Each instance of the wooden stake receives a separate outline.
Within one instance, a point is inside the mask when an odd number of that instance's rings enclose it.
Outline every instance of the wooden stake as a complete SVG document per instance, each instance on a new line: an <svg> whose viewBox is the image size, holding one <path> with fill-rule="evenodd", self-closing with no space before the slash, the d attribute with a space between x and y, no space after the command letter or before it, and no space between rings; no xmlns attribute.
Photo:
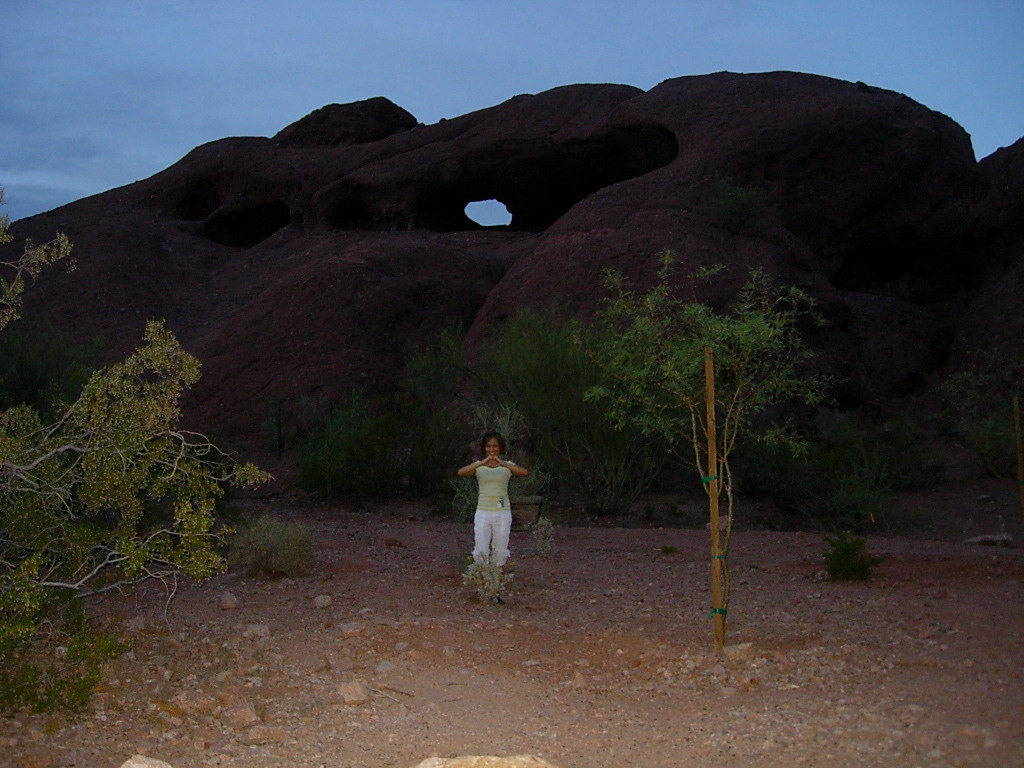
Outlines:
<svg viewBox="0 0 1024 768"><path fill-rule="evenodd" d="M717 447L717 435L715 397L714 364L712 348L708 346L705 350L705 378L707 421L707 468L708 476L705 480L709 497L711 545L712 560L711 567L711 575L713 606L712 615L713 619L716 650L720 655L724 652L725 634L725 611L723 597L723 565L719 526L719 487Z"/></svg>

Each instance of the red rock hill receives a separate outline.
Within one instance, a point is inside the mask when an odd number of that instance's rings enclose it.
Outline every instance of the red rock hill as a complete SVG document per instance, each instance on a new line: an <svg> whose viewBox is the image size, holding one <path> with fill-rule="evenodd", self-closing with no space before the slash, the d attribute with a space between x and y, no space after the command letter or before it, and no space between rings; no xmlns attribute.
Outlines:
<svg viewBox="0 0 1024 768"><path fill-rule="evenodd" d="M939 375L977 346L1022 350L1024 141L976 163L969 137L955 122L897 92L805 74L778 72L744 75L725 73L668 80L647 92L624 85L576 85L513 98L494 107L427 126L384 98L321 108L271 137L229 138L203 145L155 176L16 223L14 235L44 240L60 229L75 241L76 273L54 270L30 289L25 308L85 337L103 334L112 358L138 343L146 319L161 317L203 364L204 377L189 399L188 418L242 449L259 444L259 426L274 403L310 397L330 402L354 385L387 390L407 348L423 344L454 318L471 328L471 342L519 306L557 303L581 314L592 312L602 298L601 270L612 265L640 282L651 279L659 250L671 248L684 268L722 263L730 268L705 299L725 303L753 265L807 289L818 301L830 325L813 339L825 367L842 378L841 403L884 412L919 402ZM722 181L765 200L754 217L730 221L721 211ZM495 198L513 215L508 227L481 228L464 215L466 203Z"/></svg>

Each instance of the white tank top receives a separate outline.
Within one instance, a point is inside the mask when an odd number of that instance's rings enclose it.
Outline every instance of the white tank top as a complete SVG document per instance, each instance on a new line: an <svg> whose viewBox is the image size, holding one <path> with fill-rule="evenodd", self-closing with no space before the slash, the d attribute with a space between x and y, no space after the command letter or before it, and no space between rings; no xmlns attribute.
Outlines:
<svg viewBox="0 0 1024 768"><path fill-rule="evenodd" d="M479 496L477 508L484 511L505 511L510 509L508 494L508 487L511 474L510 470L503 466L493 468L485 466L476 468L475 474L478 481L479 491Z"/></svg>

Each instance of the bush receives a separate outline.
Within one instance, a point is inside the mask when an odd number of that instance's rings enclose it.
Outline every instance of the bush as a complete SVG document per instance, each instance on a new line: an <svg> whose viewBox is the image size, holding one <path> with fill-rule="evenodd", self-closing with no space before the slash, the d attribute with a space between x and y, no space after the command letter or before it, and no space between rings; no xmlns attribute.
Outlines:
<svg viewBox="0 0 1024 768"><path fill-rule="evenodd" d="M462 395L468 379L468 371L462 361L464 334L460 325L453 325L444 329L434 343L424 348L411 350L407 355L400 382L401 386L396 405L402 424L400 448L403 462L404 482L410 491L421 494L444 493L448 479L464 457L469 416L467 403Z"/></svg>
<svg viewBox="0 0 1024 768"><path fill-rule="evenodd" d="M447 491L446 483L465 451L467 425L466 408L460 394L467 374L461 363L462 332L458 326L445 329L433 345L409 351L396 391L387 397L372 397L360 391L351 395L348 401L305 430L299 442L300 483L305 489L318 491L328 498L336 496L353 499L378 498L412 492L423 496ZM279 403L270 414L264 430L270 444L283 447L296 410Z"/></svg>
<svg viewBox="0 0 1024 768"><path fill-rule="evenodd" d="M359 499L388 496L398 487L401 470L396 452L399 432L398 421L394 413L382 404L373 402L361 393L354 393L346 404L334 411L323 424L307 437L300 460L300 483L303 488L320 492L329 500L336 496Z"/></svg>
<svg viewBox="0 0 1024 768"><path fill-rule="evenodd" d="M451 505L452 515L456 521L461 522L473 521L478 499L477 479L473 476L465 477L454 476L447 480L448 487L452 498Z"/></svg>
<svg viewBox="0 0 1024 768"><path fill-rule="evenodd" d="M230 540L227 547L227 559L230 569L248 577L296 578L308 575L313 568L314 560L310 534L307 528L299 524L283 521L269 515L262 515L242 526Z"/></svg>
<svg viewBox="0 0 1024 768"><path fill-rule="evenodd" d="M289 450L302 445L304 440L312 431L325 422L328 410L322 399L305 397L294 400L276 398L266 407L265 416L260 425L260 434L262 445L282 457Z"/></svg>
<svg viewBox="0 0 1024 768"><path fill-rule="evenodd" d="M492 341L478 368L480 387L485 400L503 404L521 414L528 426L530 451L546 467L557 468L557 478L577 493L588 512L601 515L627 511L637 497L650 486L664 462L665 446L661 438L645 436L632 424L617 429L605 415L601 404L584 398L588 390L602 383L602 369L589 352L605 343L601 332L561 319L554 312L521 311L508 321Z"/></svg>
<svg viewBox="0 0 1024 768"><path fill-rule="evenodd" d="M468 565L462 575L463 584L482 602L497 601L503 594L508 585L514 578L514 574L509 570L505 570L500 566L487 562L481 562L473 560Z"/></svg>
<svg viewBox="0 0 1024 768"><path fill-rule="evenodd" d="M111 637L91 627L79 604L86 597L155 578L170 581L182 574L200 581L223 569L219 535L214 529L214 510L227 485L256 485L268 477L252 465L239 465L202 435L178 429L181 394L199 378L199 364L159 322L149 322L142 345L121 362L93 373L71 403L59 405L51 416L22 403L0 411L0 699L7 710L19 707L74 709L84 705L103 660L118 650ZM71 244L61 235L47 247L27 246L21 258L0 265L10 279L0 276L0 331L18 317L25 280L37 276L42 267L66 256ZM174 509L167 525L148 526L147 508L163 502ZM0 216L0 243L11 240Z"/></svg>
<svg viewBox="0 0 1024 768"><path fill-rule="evenodd" d="M550 519L546 517L539 517L537 521L530 526L530 532L532 543L532 550L536 555L545 556L553 553L556 549L556 543L554 533L554 525Z"/></svg>
<svg viewBox="0 0 1024 768"><path fill-rule="evenodd" d="M823 412L808 437L806 449L797 456L784 446L747 442L737 449L737 472L744 492L768 496L780 512L811 524L854 531L882 530L891 532L908 528L915 521L895 515L893 500L899 491L921 486L927 479L920 434L913 425L900 423L876 424L854 415Z"/></svg>
<svg viewBox="0 0 1024 768"><path fill-rule="evenodd" d="M1013 476L1016 463L1012 398L1024 396L1024 360L998 351L974 354L964 370L950 375L942 384L946 417L953 434L980 459L987 473L996 477Z"/></svg>
<svg viewBox="0 0 1024 768"><path fill-rule="evenodd" d="M847 532L841 532L831 536L826 536L826 541L832 548L824 554L826 569L830 580L865 580L871 577L874 566L881 562L884 558L880 556L869 556L864 551L866 543L864 538L854 536Z"/></svg>

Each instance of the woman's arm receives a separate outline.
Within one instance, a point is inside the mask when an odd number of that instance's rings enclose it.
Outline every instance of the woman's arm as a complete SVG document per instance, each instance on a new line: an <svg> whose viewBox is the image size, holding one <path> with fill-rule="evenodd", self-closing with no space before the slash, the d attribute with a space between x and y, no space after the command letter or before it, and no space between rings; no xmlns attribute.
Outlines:
<svg viewBox="0 0 1024 768"><path fill-rule="evenodd" d="M509 469L513 476L524 477L528 475L528 470L524 467L511 462L502 461L500 465Z"/></svg>
<svg viewBox="0 0 1024 768"><path fill-rule="evenodd" d="M477 468L483 464L483 461L476 461L461 468L457 471L457 475L463 477L471 476L475 474Z"/></svg>

